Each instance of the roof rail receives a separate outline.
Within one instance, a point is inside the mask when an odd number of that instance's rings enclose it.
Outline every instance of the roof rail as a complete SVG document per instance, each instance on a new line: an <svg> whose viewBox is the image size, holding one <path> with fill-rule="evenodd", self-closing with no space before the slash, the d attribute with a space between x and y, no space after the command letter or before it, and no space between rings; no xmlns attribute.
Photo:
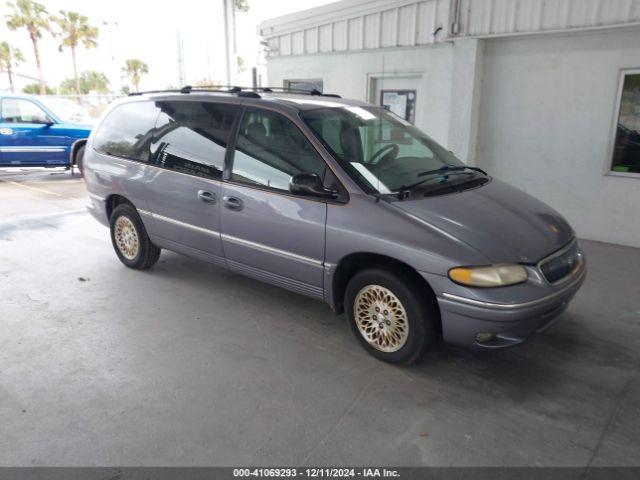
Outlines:
<svg viewBox="0 0 640 480"><path fill-rule="evenodd" d="M205 87L187 85L179 89L153 90L138 92L133 92L128 95L131 96L135 96L147 94L164 93L173 93L188 94L192 92L212 92L236 94L236 95L244 97L259 98L261 97L256 93L251 91L244 91L243 88L235 86L229 87L224 87L212 86L213 87L203 86Z"/></svg>
<svg viewBox="0 0 640 480"><path fill-rule="evenodd" d="M339 94L324 93L316 89L312 89L310 90L297 88L281 87L252 87L251 90L261 91L267 93L290 93L306 95L317 96L324 96L328 97L341 98Z"/></svg>
<svg viewBox="0 0 640 480"><path fill-rule="evenodd" d="M129 96L158 93L175 93L188 94L194 92L210 92L235 94L239 96L253 98L261 98L258 92L269 93L287 93L316 96L323 96L328 97L341 98L338 94L333 94L323 93L316 89L307 90L303 89L279 87L251 87L229 86L219 86L215 85L207 86L196 86L186 85L179 89L154 90L139 92L131 92Z"/></svg>

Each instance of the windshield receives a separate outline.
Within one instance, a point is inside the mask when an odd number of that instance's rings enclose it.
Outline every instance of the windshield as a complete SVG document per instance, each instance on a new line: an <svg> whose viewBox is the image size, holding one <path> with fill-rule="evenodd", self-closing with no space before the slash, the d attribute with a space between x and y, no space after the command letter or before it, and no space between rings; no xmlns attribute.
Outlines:
<svg viewBox="0 0 640 480"><path fill-rule="evenodd" d="M76 101L68 98L52 97L40 97L39 100L44 104L57 116L64 122L80 124L78 123L88 124L93 123L92 117L87 109Z"/></svg>
<svg viewBox="0 0 640 480"><path fill-rule="evenodd" d="M411 124L383 108L373 107L346 106L339 108L320 108L302 112L301 117L337 159L362 183L375 192L383 194L397 193L408 187L413 190L439 190L446 186L457 185L486 177L479 172L467 169L464 164L453 155Z"/></svg>

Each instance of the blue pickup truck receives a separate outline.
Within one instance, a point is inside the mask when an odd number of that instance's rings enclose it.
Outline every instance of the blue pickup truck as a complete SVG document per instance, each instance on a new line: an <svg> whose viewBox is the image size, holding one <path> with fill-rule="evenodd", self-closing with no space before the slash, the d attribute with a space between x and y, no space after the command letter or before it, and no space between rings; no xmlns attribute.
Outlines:
<svg viewBox="0 0 640 480"><path fill-rule="evenodd" d="M6 95L0 94L0 168L9 167L63 167L68 168L81 167L85 144L91 130L91 126L65 121L57 115L38 98L24 95Z"/></svg>

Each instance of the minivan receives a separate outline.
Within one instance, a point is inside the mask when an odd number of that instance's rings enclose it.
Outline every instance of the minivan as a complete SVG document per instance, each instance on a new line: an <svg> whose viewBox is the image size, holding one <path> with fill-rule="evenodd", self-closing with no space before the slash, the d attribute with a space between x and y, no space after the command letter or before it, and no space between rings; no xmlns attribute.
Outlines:
<svg viewBox="0 0 640 480"><path fill-rule="evenodd" d="M129 268L147 269L157 262L162 248L178 252L326 302L337 314L344 311L354 334L370 354L389 363L415 363L435 340L475 348L493 349L516 345L552 326L582 284L586 273L585 258L571 226L556 211L527 194L462 161L410 123L383 108L314 91L306 93L270 88L202 89L186 87L178 91L160 91L137 94L115 103L103 116L87 142L84 173L93 217L110 228L112 244L120 261Z"/></svg>

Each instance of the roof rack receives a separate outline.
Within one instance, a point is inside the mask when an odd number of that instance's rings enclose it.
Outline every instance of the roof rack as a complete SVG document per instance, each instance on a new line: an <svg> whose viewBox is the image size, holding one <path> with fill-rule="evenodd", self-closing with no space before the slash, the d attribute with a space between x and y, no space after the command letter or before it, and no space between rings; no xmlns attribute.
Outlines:
<svg viewBox="0 0 640 480"><path fill-rule="evenodd" d="M235 94L242 97L255 98L262 98L257 92L270 93L289 93L305 95L341 98L340 95L334 94L323 93L316 89L307 90L303 89L278 87L251 87L229 86L195 86L187 85L179 89L154 90L139 92L132 92L128 96L136 96L145 94L164 93L177 93L186 94L200 92L205 92L226 93Z"/></svg>

